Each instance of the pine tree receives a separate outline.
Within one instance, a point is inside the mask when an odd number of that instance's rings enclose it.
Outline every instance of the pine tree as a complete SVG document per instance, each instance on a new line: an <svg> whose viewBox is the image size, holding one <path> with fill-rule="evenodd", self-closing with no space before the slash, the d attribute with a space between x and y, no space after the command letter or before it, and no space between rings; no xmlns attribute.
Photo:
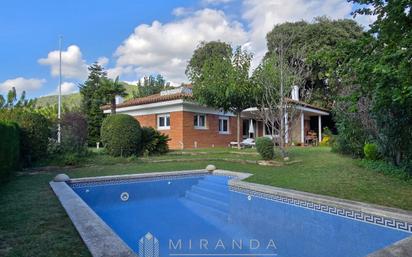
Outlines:
<svg viewBox="0 0 412 257"><path fill-rule="evenodd" d="M103 93L101 89L101 80L107 78L107 74L103 67L96 63L95 63L89 66L89 74L88 78L85 83L80 85L80 92L82 96L81 108L86 117L88 124L88 139L87 141L89 146L93 146L100 141L100 130L101 126L104 116L103 111L99 108L105 104L105 98Z"/></svg>

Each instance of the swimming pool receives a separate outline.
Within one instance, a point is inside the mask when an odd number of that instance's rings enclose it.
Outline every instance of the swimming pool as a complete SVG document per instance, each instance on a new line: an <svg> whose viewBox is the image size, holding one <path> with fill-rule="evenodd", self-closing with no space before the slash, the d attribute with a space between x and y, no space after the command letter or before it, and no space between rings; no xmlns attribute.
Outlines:
<svg viewBox="0 0 412 257"><path fill-rule="evenodd" d="M336 208L269 194L230 185L229 181L231 177L206 174L152 177L140 179L110 180L68 183L75 193L136 253L141 257L158 256L262 256L299 257L364 256L412 235L410 229L410 224L401 225L375 217Z"/></svg>

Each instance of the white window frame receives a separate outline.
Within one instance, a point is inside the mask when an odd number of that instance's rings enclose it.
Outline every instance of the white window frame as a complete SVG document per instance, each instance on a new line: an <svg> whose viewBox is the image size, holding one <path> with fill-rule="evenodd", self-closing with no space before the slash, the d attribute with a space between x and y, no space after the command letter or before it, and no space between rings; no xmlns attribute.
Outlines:
<svg viewBox="0 0 412 257"><path fill-rule="evenodd" d="M207 129L207 115L202 113L196 113L195 115L194 113L194 118L195 116L197 120L197 124L199 124L200 118L200 116L204 116L204 126L194 125L194 128L197 129Z"/></svg>
<svg viewBox="0 0 412 257"><path fill-rule="evenodd" d="M220 134L230 134L230 121L229 117L225 116L220 116L218 120L219 120L218 123L219 128L218 126L219 135ZM223 131L220 129L223 129L223 124L221 128L221 124L220 120L226 120L227 122L227 131Z"/></svg>
<svg viewBox="0 0 412 257"><path fill-rule="evenodd" d="M170 128L170 113L165 113L167 114L158 114L157 117L157 129L160 130L169 130ZM160 118L164 118L165 125L164 126L160 126ZM169 119L169 124L167 127L167 119Z"/></svg>

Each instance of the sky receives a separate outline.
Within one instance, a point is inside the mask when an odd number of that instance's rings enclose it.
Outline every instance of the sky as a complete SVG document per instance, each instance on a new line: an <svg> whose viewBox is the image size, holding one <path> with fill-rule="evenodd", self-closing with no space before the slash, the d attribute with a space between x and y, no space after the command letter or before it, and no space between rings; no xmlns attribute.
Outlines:
<svg viewBox="0 0 412 257"><path fill-rule="evenodd" d="M165 0L65 0L47 0L37 1L10 0L2 2L0 21L0 54L2 61L0 72L0 94L4 95L13 85L20 94L24 89L30 98L53 94L57 93L59 68L59 37L62 36L62 93L67 94L78 91L78 84L84 82L87 77L87 66L96 61L104 66L111 78L119 76L121 80L134 83L146 75L162 74L169 81L175 85L188 81L184 73L187 62L197 45L202 41L221 40L236 46L243 46L255 55L251 65L255 68L266 51L266 35L275 25L283 22L304 20L311 21L318 16L327 16L334 19L352 18L351 13L355 7L345 0ZM358 17L355 19L366 28L374 18Z"/></svg>

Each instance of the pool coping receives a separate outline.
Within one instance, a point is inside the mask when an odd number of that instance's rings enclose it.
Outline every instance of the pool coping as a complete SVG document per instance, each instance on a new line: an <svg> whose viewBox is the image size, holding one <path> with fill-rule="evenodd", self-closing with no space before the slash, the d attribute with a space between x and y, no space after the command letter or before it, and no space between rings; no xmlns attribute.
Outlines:
<svg viewBox="0 0 412 257"><path fill-rule="evenodd" d="M338 216L353 215L354 220L365 219L370 223L380 224L377 222L384 222L384 226L390 226L403 227L402 222L412 229L412 212L394 208L347 200L304 192L242 181L254 174L223 170L207 171L202 169L200 170L192 170L165 172L159 172L97 177L75 178L68 181L70 183L99 182L108 182L152 178L157 178L159 179L176 176L209 174L231 176L228 185L234 190L239 192L282 202L302 207L334 214L344 214ZM62 204L89 250L94 257L113 256L138 257L122 239L88 206L71 188L66 182L55 182L51 181L50 185ZM366 257L412 257L412 235L376 252L370 254Z"/></svg>

